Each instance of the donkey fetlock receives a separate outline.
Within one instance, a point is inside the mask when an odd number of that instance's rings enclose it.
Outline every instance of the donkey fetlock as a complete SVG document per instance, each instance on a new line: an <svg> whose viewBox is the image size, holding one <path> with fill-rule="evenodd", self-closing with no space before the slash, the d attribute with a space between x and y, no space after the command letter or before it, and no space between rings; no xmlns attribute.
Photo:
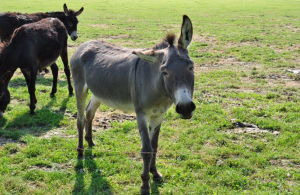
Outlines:
<svg viewBox="0 0 300 195"><path fill-rule="evenodd" d="M78 157L78 159L82 159L84 156L84 148L83 147L81 148L77 147Z"/></svg>

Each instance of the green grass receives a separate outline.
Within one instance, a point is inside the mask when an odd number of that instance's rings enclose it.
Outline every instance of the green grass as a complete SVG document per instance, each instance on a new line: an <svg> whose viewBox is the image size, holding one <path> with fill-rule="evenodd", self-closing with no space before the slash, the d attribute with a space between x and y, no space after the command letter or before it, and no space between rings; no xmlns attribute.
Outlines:
<svg viewBox="0 0 300 195"><path fill-rule="evenodd" d="M68 7L77 10L83 6L85 11L79 17L79 39L74 42L69 40L69 59L80 43L93 39L100 39L127 47L150 48L161 40L167 32L174 32L178 35L183 13L191 18L194 28L193 42L189 49L191 58L195 61L196 76L194 98L197 108L192 120L180 120L173 107L166 113L160 136L157 166L164 177L164 183L159 185L151 182L151 194L300 194L300 113L299 76L285 71L287 69L299 69L300 21L298 0L267 0L261 1L253 0L153 1L136 1L130 2L122 0L113 1L80 0L66 2ZM37 79L36 92L38 101L35 116L29 115L29 96L24 78L18 70L9 85L12 101L0 122L0 194L139 194L141 183L142 159L139 153L141 145L136 122L129 120L111 121L109 128L103 129L96 125L94 135L97 147L85 151L85 159L77 161L76 99L68 96L67 84L61 60L57 60L60 68L57 97L50 99L52 75L48 74ZM41 11L62 11L63 2L57 0L51 1L23 1L10 0L1 3L0 11L11 11L31 13ZM268 131L260 133L239 132L234 122L243 122L257 125L260 129ZM116 112L102 104L98 112L107 117Z"/></svg>

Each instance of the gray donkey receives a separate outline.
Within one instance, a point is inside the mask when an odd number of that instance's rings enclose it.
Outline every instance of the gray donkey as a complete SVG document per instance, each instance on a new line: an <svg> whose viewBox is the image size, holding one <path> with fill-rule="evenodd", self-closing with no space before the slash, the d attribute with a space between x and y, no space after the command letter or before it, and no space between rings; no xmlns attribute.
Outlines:
<svg viewBox="0 0 300 195"><path fill-rule="evenodd" d="M189 57L187 48L191 42L193 31L192 23L188 17L184 15L178 45L174 45L175 38L175 34L168 34L165 40L150 50L140 49L128 49L98 40L88 41L79 46L77 50L72 57L70 62L72 71L78 109L77 119L78 137L79 141L77 149L79 158L83 156L84 149L83 144L83 128L86 130L85 138L91 148L95 145L92 139L92 121L97 110L101 102L113 108L125 111L135 111L137 118L137 122L142 144L141 154L143 159L144 165L143 172L141 176L143 183L141 190L141 194L149 194L150 187L149 182L150 177L149 172L153 174L153 181L162 181L162 175L156 170L156 154L158 146L158 140L160 129L164 114L173 103L176 105L176 111L182 119L190 119L196 107L192 100L194 88L194 81L193 62ZM86 118L84 112L88 89L92 92L92 96L86 108ZM149 130L147 127L149 122Z"/></svg>

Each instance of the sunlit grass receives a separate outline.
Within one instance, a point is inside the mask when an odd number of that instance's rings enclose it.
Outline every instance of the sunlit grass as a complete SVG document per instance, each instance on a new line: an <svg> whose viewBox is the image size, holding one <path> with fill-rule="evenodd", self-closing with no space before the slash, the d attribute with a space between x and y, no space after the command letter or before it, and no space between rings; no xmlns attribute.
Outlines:
<svg viewBox="0 0 300 195"><path fill-rule="evenodd" d="M81 43L93 39L98 39L133 48L150 48L161 40L167 32L175 32L178 36L183 13L191 18L194 28L193 42L189 49L190 56L195 62L195 70L196 76L194 98L197 108L191 121L179 119L172 106L166 114L160 136L157 166L164 177L164 183L160 185L151 182L151 194L298 194L300 190L300 163L299 76L285 71L287 69L299 69L300 41L299 33L300 29L299 0L259 1L250 0L160 1L105 1L87 0L72 1L67 0L68 7L77 10L84 6L84 11L79 17L79 39L73 42L69 39L69 59ZM52 75L48 74L37 79L36 92L38 102L35 116L29 115L29 94L23 77L17 72L11 81L9 87L12 97L12 101L0 122L0 194L138 194L140 190L142 167L142 159L139 153L141 145L136 122L128 120L111 122L111 127L105 130L96 125L94 134L95 148L89 150L85 142L85 160L77 160L76 99L68 96L67 84L60 58L58 62L60 70L59 75L58 90L55 98L50 98ZM10 0L1 3L0 11L12 11L32 13L42 11L62 11L63 3L57 0L51 1L33 1ZM239 132L235 125L237 121L256 125L268 133L255 133ZM99 110L108 116L113 110L102 104Z"/></svg>

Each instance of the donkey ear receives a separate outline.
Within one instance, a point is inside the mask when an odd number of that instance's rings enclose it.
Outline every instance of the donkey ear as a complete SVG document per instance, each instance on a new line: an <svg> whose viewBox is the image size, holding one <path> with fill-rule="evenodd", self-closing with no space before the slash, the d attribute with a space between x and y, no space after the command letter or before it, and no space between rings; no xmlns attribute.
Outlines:
<svg viewBox="0 0 300 195"><path fill-rule="evenodd" d="M82 7L81 9L76 12L75 11L75 16L78 16L83 12L84 8Z"/></svg>
<svg viewBox="0 0 300 195"><path fill-rule="evenodd" d="M70 14L66 4L63 5L64 10L64 14L67 16L71 15Z"/></svg>
<svg viewBox="0 0 300 195"><path fill-rule="evenodd" d="M11 75L11 72L9 71L7 71L4 75L0 77L0 84L4 84L6 81L7 83Z"/></svg>
<svg viewBox="0 0 300 195"><path fill-rule="evenodd" d="M133 51L132 53L136 55L140 58L146 61L154 63L161 62L164 54L163 52L156 51L150 50L146 50L148 51Z"/></svg>
<svg viewBox="0 0 300 195"><path fill-rule="evenodd" d="M178 42L178 47L185 49L190 45L192 39L193 33L193 27L191 21L188 16L184 15L183 18L183 20L181 28L181 33Z"/></svg>

